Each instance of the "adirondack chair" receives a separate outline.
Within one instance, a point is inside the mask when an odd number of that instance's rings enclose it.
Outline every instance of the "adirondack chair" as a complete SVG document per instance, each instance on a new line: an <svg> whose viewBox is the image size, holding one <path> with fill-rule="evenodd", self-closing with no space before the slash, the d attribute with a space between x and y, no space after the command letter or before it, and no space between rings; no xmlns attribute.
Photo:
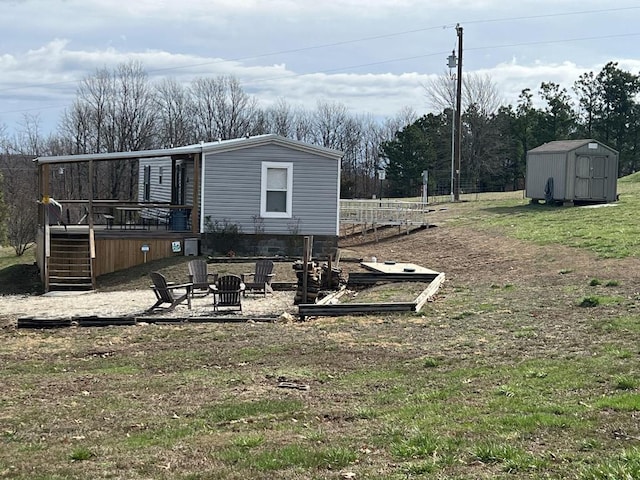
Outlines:
<svg viewBox="0 0 640 480"><path fill-rule="evenodd" d="M271 284L272 280L275 275L273 272L274 266L274 262L270 260L257 260L254 273L241 274L242 281L245 285L244 295L246 295L248 291L255 292L262 292L266 298L266 293L274 293ZM253 279L250 282L249 279Z"/></svg>
<svg viewBox="0 0 640 480"><path fill-rule="evenodd" d="M203 259L194 259L188 263L189 277L189 282L193 284L191 291L192 298L196 293L206 295L214 292L214 288L218 275L215 273L208 273L207 264Z"/></svg>
<svg viewBox="0 0 640 480"><path fill-rule="evenodd" d="M178 305L186 300L188 305L188 308L191 309L191 283L175 285L176 284L168 284L165 277L160 272L151 272L150 275L153 283L152 288L156 296L157 302L146 311L150 312L158 308L162 308L166 311L171 311ZM179 289L183 289L185 293L176 293L174 292ZM163 307L164 304L169 304L169 307Z"/></svg>
<svg viewBox="0 0 640 480"><path fill-rule="evenodd" d="M244 289L241 277L234 275L224 275L218 278L218 279L214 293L214 311L218 311L221 306L229 309L235 309L242 312L241 295Z"/></svg>

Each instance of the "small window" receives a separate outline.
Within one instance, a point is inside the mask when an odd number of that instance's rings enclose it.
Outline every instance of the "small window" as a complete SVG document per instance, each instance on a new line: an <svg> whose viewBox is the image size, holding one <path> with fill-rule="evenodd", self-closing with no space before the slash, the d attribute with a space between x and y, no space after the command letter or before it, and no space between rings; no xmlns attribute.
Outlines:
<svg viewBox="0 0 640 480"><path fill-rule="evenodd" d="M143 195L143 200L145 201L149 201L150 199L150 190L151 184L150 186L151 171L150 173L151 167L149 166L144 166Z"/></svg>
<svg viewBox="0 0 640 480"><path fill-rule="evenodd" d="M164 168L165 167L161 166L159 168L159 173L158 184L161 185L163 180L163 172Z"/></svg>
<svg viewBox="0 0 640 480"><path fill-rule="evenodd" d="M263 162L262 166L261 191L261 216L265 217L280 218L292 218L292 195L293 163L267 162Z"/></svg>

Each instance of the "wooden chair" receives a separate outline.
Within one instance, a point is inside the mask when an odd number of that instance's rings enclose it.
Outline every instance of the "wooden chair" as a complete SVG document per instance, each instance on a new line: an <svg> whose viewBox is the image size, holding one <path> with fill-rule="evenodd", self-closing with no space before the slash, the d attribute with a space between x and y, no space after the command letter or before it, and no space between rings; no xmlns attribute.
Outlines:
<svg viewBox="0 0 640 480"><path fill-rule="evenodd" d="M240 276L234 275L224 275L218 278L218 279L214 293L214 311L218 311L221 306L232 310L235 309L242 312L241 295L245 287Z"/></svg>
<svg viewBox="0 0 640 480"><path fill-rule="evenodd" d="M178 305L186 300L188 305L188 308L191 309L191 283L175 285L173 284L169 285L163 275L158 272L151 272L150 276L153 282L152 288L156 296L157 302L146 311L150 312L160 307L166 311L171 311ZM186 293L175 293L173 292L178 289L184 289ZM165 304L169 304L169 307L161 307Z"/></svg>
<svg viewBox="0 0 640 480"><path fill-rule="evenodd" d="M206 295L214 292L214 288L212 288L215 284L217 280L218 274L208 273L207 263L201 259L194 259L188 263L189 277L189 282L193 284L191 291L192 298L196 293Z"/></svg>
<svg viewBox="0 0 640 480"><path fill-rule="evenodd" d="M244 296L249 291L255 292L257 293L262 292L266 298L266 293L274 293L271 284L272 280L275 275L273 272L274 266L274 262L270 260L257 260L254 273L242 274L241 278L243 283L245 284ZM252 282L247 280L252 276Z"/></svg>

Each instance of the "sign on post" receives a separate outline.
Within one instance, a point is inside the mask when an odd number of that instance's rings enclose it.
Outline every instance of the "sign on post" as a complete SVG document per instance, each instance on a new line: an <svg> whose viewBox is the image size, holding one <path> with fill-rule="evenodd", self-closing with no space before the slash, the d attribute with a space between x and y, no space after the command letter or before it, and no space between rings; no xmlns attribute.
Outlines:
<svg viewBox="0 0 640 480"><path fill-rule="evenodd" d="M422 192L422 203L424 204L428 203L428 172L429 171L426 170L422 171L422 181L423 185Z"/></svg>
<svg viewBox="0 0 640 480"><path fill-rule="evenodd" d="M147 252L149 252L149 245L147 244L143 244L141 247L141 251L143 252L144 262L145 264L147 260Z"/></svg>

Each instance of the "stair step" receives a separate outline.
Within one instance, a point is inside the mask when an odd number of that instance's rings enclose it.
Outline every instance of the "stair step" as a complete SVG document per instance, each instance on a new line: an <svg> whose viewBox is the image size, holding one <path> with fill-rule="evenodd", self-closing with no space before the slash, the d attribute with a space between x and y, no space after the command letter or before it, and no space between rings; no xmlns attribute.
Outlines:
<svg viewBox="0 0 640 480"><path fill-rule="evenodd" d="M49 283L49 290L89 290L93 289L92 284L88 283L69 284L65 283Z"/></svg>
<svg viewBox="0 0 640 480"><path fill-rule="evenodd" d="M93 289L91 270L90 245L90 238L88 233L66 232L59 232L50 236L49 262L48 266L49 274L48 290L89 290Z"/></svg>
<svg viewBox="0 0 640 480"><path fill-rule="evenodd" d="M86 270L90 269L90 264L86 263L75 263L73 264L49 264L49 271L56 271L61 270L59 271L78 270Z"/></svg>
<svg viewBox="0 0 640 480"><path fill-rule="evenodd" d="M63 275L50 275L50 280L58 280L62 281L73 280L82 280L91 282L91 277L86 275L71 275L67 276Z"/></svg>
<svg viewBox="0 0 640 480"><path fill-rule="evenodd" d="M54 263L50 262L49 264L50 268L71 268L84 267L88 267L90 266L90 262L89 262L83 261L85 262L56 262Z"/></svg>

